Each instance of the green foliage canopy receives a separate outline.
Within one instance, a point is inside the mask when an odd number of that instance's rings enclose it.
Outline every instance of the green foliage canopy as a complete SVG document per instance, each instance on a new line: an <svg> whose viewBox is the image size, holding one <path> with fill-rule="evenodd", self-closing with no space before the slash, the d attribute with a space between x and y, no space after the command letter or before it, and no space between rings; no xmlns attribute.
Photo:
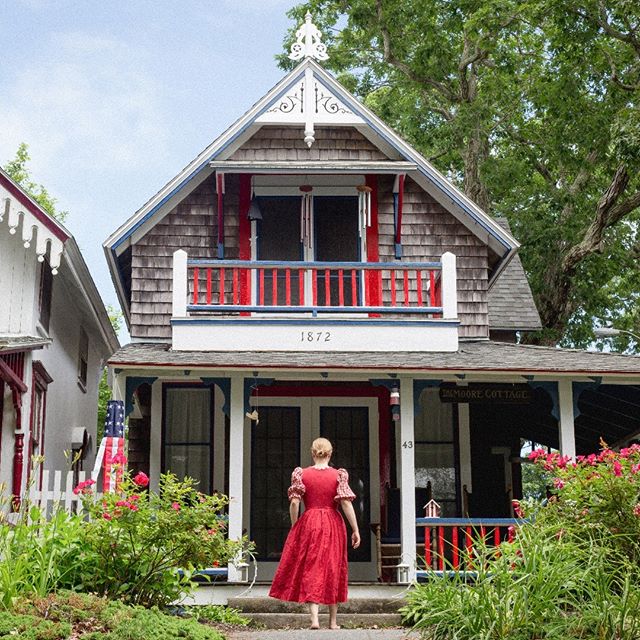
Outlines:
<svg viewBox="0 0 640 640"><path fill-rule="evenodd" d="M339 79L489 213L506 217L523 246L521 254L545 328L533 341L582 346L592 343L594 322L639 331L640 236L638 231L640 196L640 6L628 0L535 0L531 2L504 0L443 2L439 0L309 0L288 12L297 26L309 10L325 36L331 58L325 64L338 74ZM286 69L292 64L283 54L279 61ZM286 51L296 26L286 36Z"/></svg>
<svg viewBox="0 0 640 640"><path fill-rule="evenodd" d="M35 182L27 165L31 159L28 150L28 145L23 142L19 146L14 159L8 162L3 168L11 178L23 188L50 216L62 223L64 223L68 215L67 211L58 210L56 206L56 199L52 197L46 188L41 184Z"/></svg>

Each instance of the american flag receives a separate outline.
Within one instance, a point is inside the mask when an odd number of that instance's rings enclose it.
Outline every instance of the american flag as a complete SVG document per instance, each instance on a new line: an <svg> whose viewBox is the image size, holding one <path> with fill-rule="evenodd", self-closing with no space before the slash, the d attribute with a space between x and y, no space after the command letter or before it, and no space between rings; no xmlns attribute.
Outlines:
<svg viewBox="0 0 640 640"><path fill-rule="evenodd" d="M111 492L116 491L121 482L125 466L124 447L125 440L124 435L124 425L125 411L124 402L119 400L112 400L107 402L107 411L104 428L104 435L100 449L104 451L103 464L103 492Z"/></svg>

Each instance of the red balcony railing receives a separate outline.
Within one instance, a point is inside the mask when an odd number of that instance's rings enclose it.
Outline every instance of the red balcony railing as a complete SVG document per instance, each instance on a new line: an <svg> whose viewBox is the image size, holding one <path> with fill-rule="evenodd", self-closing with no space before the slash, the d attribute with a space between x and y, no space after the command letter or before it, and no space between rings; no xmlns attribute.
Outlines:
<svg viewBox="0 0 640 640"><path fill-rule="evenodd" d="M511 518L435 518L416 518L416 525L424 528L424 567L418 574L434 571L442 572L449 571L474 571L474 557L483 555L487 547L497 547L505 541L512 542L518 527L525 521L521 519Z"/></svg>
<svg viewBox="0 0 640 640"><path fill-rule="evenodd" d="M229 312L342 313L394 314L399 313L426 314L431 317L441 317L443 312L441 288L442 262L406 263L312 262L289 262L189 259L187 263L188 291L189 300L186 311L191 312Z"/></svg>

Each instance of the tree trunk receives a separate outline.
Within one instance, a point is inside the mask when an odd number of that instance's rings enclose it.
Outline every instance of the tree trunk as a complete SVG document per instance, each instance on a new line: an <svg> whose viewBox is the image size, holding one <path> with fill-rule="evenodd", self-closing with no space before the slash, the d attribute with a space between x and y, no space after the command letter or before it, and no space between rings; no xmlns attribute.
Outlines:
<svg viewBox="0 0 640 640"><path fill-rule="evenodd" d="M484 211L489 213L491 208L491 204L488 190L486 184L481 175L481 168L484 161L488 159L489 153L489 143L487 135L480 126L476 126L471 134L466 140L466 144L462 152L464 167L464 193Z"/></svg>

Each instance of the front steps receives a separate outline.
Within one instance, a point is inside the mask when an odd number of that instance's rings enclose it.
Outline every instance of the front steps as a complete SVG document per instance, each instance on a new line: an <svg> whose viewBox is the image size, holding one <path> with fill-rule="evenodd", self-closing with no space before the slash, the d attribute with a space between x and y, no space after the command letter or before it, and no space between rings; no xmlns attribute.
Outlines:
<svg viewBox="0 0 640 640"><path fill-rule="evenodd" d="M309 627L309 614L306 604L284 602L266 597L256 597L245 596L228 599L228 605L240 610L244 616L250 619L254 625L269 629L301 629ZM397 610L405 603L404 599L376 597L357 597L339 605L338 616L338 624L345 628L376 628L401 626L401 617ZM329 623L328 607L320 605L320 628L327 628Z"/></svg>

